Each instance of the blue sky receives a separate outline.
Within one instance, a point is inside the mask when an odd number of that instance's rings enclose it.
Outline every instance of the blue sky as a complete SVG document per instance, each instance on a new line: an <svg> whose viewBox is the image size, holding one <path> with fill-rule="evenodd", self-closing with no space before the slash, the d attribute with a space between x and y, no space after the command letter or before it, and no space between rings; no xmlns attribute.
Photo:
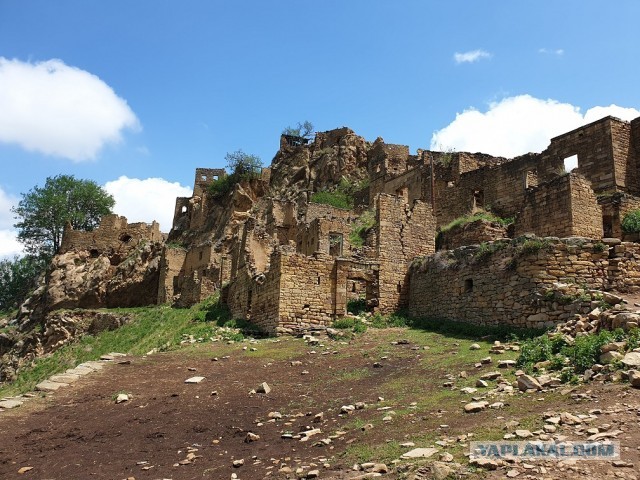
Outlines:
<svg viewBox="0 0 640 480"><path fill-rule="evenodd" d="M9 208L23 192L57 174L68 173L109 186L117 201L117 211L136 221L160 220L163 230L169 230L175 196L190 192L195 167L224 167L224 153L240 149L259 155L267 166L277 150L281 129L309 119L319 131L348 126L370 141L381 135L387 141L412 147L481 151L508 156L544 149L550 138L610 112L627 120L640 115L640 65L638 61L640 1L618 0L613 8L594 0L540 1L426 1L334 0L319 2L294 1L138 0L0 0L0 256L15 252Z"/></svg>

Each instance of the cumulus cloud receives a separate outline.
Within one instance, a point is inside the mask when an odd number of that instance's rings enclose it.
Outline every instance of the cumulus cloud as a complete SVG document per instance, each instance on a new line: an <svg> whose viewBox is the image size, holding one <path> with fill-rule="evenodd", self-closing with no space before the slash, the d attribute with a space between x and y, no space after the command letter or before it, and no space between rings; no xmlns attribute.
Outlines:
<svg viewBox="0 0 640 480"><path fill-rule="evenodd" d="M454 60L457 64L466 63L473 63L483 59L491 58L492 55L488 52L481 49L476 49L478 50L469 51L461 53L457 52L454 55Z"/></svg>
<svg viewBox="0 0 640 480"><path fill-rule="evenodd" d="M10 209L18 203L18 198L14 196L7 193L0 186L0 229L4 229L11 228L15 222L14 221L13 214Z"/></svg>
<svg viewBox="0 0 640 480"><path fill-rule="evenodd" d="M167 232L171 229L176 197L191 197L192 189L181 185L177 182L170 182L161 178L138 179L121 176L116 180L108 182L104 185L105 190L114 196L116 203L113 211L120 215L126 216L129 222L145 222L149 223L155 220L160 224L161 231Z"/></svg>
<svg viewBox="0 0 640 480"><path fill-rule="evenodd" d="M97 76L78 68L67 65L60 60L54 59L38 63L32 63L0 57L0 142L18 145L26 150L69 159L78 162L94 159L100 150L106 145L120 142L125 129L139 130L140 126L138 119L125 100L117 96L113 89Z"/></svg>
<svg viewBox="0 0 640 480"><path fill-rule="evenodd" d="M498 156L512 157L529 152L540 152L548 146L551 138L608 115L612 115L627 121L640 116L640 111L633 108L625 108L613 105L606 107L598 106L591 108L582 114L579 107L549 99L545 100L526 95L503 98L500 102L492 102L486 112L481 112L473 107L457 114L455 120L447 126L433 134L430 147L435 150L452 150L489 153Z"/></svg>
<svg viewBox="0 0 640 480"><path fill-rule="evenodd" d="M12 228L15 221L10 208L18 203L18 198L5 192L0 186L0 259L14 256L22 253L22 246L17 240L16 233Z"/></svg>
<svg viewBox="0 0 640 480"><path fill-rule="evenodd" d="M17 239L16 232L12 230L6 229L0 229L0 260L6 258L10 258L16 255L20 255L24 252L22 246Z"/></svg>

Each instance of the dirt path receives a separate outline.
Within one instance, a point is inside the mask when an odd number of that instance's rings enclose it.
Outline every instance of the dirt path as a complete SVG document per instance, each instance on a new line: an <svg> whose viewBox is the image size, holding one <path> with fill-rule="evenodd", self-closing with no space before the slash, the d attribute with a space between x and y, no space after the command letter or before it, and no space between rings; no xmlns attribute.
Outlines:
<svg viewBox="0 0 640 480"><path fill-rule="evenodd" d="M400 444L411 440L418 446L432 445L435 439L454 438L451 450L457 461L463 461L465 440L455 441L456 436L475 431L476 438L501 432L505 421L517 419L533 430L542 424L542 412L549 409L583 411L608 405L610 394L614 394L621 411L608 416L609 423L624 425L625 460L640 466L637 410L640 396L627 386L593 386L593 397L577 400L556 393L509 396L504 408L465 416L461 408L471 397L456 390L496 365L473 371L473 361L487 354L488 344L483 343L483 351L469 354L468 342L427 333L393 329L367 332L350 343L329 341L323 345L308 345L299 339L266 340L256 344L210 345L142 358L127 358L127 363L113 364L67 388L0 415L0 478L66 479L193 479L197 478L230 479L234 473L239 479L294 478L296 469L320 471L320 478L353 478L353 461L387 461L408 450ZM583 473L551 466L552 476L536 476L528 478L585 478ZM365 401L367 408L340 415L340 406ZM321 430L306 441L290 437L310 428ZM264 381L272 388L269 394L249 394ZM131 401L116 405L113 400L118 393L131 394ZM200 384L184 384L185 379L198 375L206 377ZM589 469L604 475L613 470L609 464ZM454 377L455 390L442 387L448 375ZM258 434L260 439L246 444L247 432ZM390 343L408 335L410 342L397 345ZM457 375L463 369L469 372L469 379ZM17 473L21 467L34 467L24 474ZM279 412L283 418L270 418L270 412ZM491 475L503 479L505 470ZM243 466L233 467L236 460L243 460ZM617 469L629 476L632 469Z"/></svg>

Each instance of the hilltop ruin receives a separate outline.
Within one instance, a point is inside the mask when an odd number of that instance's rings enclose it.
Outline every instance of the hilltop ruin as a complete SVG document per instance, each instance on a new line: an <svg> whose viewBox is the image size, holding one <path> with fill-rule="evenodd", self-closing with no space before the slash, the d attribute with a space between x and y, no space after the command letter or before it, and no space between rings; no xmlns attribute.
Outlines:
<svg viewBox="0 0 640 480"><path fill-rule="evenodd" d="M369 311L387 313L406 308L414 315L433 315L482 323L505 323L523 326L549 326L573 315L582 307L561 305L542 293L558 282L570 282L601 290L632 291L640 287L639 246L625 241L620 222L627 212L640 208L640 117L628 123L610 116L553 138L545 151L509 159L478 153L419 150L412 155L407 146L388 144L380 138L370 143L346 127L317 134L309 144L284 135L270 168L264 168L258 178L238 183L228 194L216 199L208 193L210 185L226 175L223 169L196 169L193 196L176 200L173 227L162 248L153 250L155 294L143 302L190 306L219 291L234 316L247 319L272 334L329 326L333 320L347 314L349 301L359 299ZM112 259L123 243L155 245L162 240L156 226L128 226L125 219L105 218L100 228L94 233L66 232L60 255L83 252L83 263L92 264L108 257L113 268L122 263ZM459 217L483 211L514 220L509 227L482 220L440 236L439 247L456 250L436 253L436 238L440 230ZM318 202L318 192L330 193L348 184L352 206L339 208ZM537 248L521 248L530 236L542 237ZM577 158L577 168L565 173L565 159ZM112 295L108 307L128 303Z"/></svg>

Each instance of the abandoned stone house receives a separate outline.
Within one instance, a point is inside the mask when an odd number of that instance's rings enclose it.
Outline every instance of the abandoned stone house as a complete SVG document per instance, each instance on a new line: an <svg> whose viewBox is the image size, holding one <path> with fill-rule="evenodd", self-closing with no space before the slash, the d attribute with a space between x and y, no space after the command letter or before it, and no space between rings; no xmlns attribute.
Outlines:
<svg viewBox="0 0 640 480"><path fill-rule="evenodd" d="M551 139L548 149L509 159L478 153L418 150L413 156L407 146L387 144L380 138L369 143L347 128L317 133L314 142L305 143L283 136L277 156L258 178L238 184L229 194L216 200L206 193L210 184L227 175L223 169L197 169L192 198L177 198L173 226L160 260L157 301L191 305L219 291L234 316L246 318L272 334L331 324L331 320L346 314L349 299L362 298L369 309L385 313L407 308L415 315L438 315L485 323L497 321L539 326L564 318L571 313L538 300L540 288L569 279L601 288L638 288L635 263L640 253L634 244L622 243L621 220L628 211L640 208L640 117L628 123L610 116ZM500 217L516 219L510 229L486 224L473 225L446 241L446 248L462 247L457 257L468 255L470 245L488 241L512 245L488 264L470 261L455 268L441 268L442 254L436 252L436 235L441 228L456 218L485 209ZM312 202L314 193L334 188L344 177L361 187L353 194L354 208L343 209ZM518 236L558 237L549 241L552 247L527 259L506 257ZM606 251L592 241L557 240L575 237L594 240L609 238ZM577 168L565 173L565 160L577 161ZM69 236L65 248L80 241ZM505 292L512 292L519 299L505 298Z"/></svg>

